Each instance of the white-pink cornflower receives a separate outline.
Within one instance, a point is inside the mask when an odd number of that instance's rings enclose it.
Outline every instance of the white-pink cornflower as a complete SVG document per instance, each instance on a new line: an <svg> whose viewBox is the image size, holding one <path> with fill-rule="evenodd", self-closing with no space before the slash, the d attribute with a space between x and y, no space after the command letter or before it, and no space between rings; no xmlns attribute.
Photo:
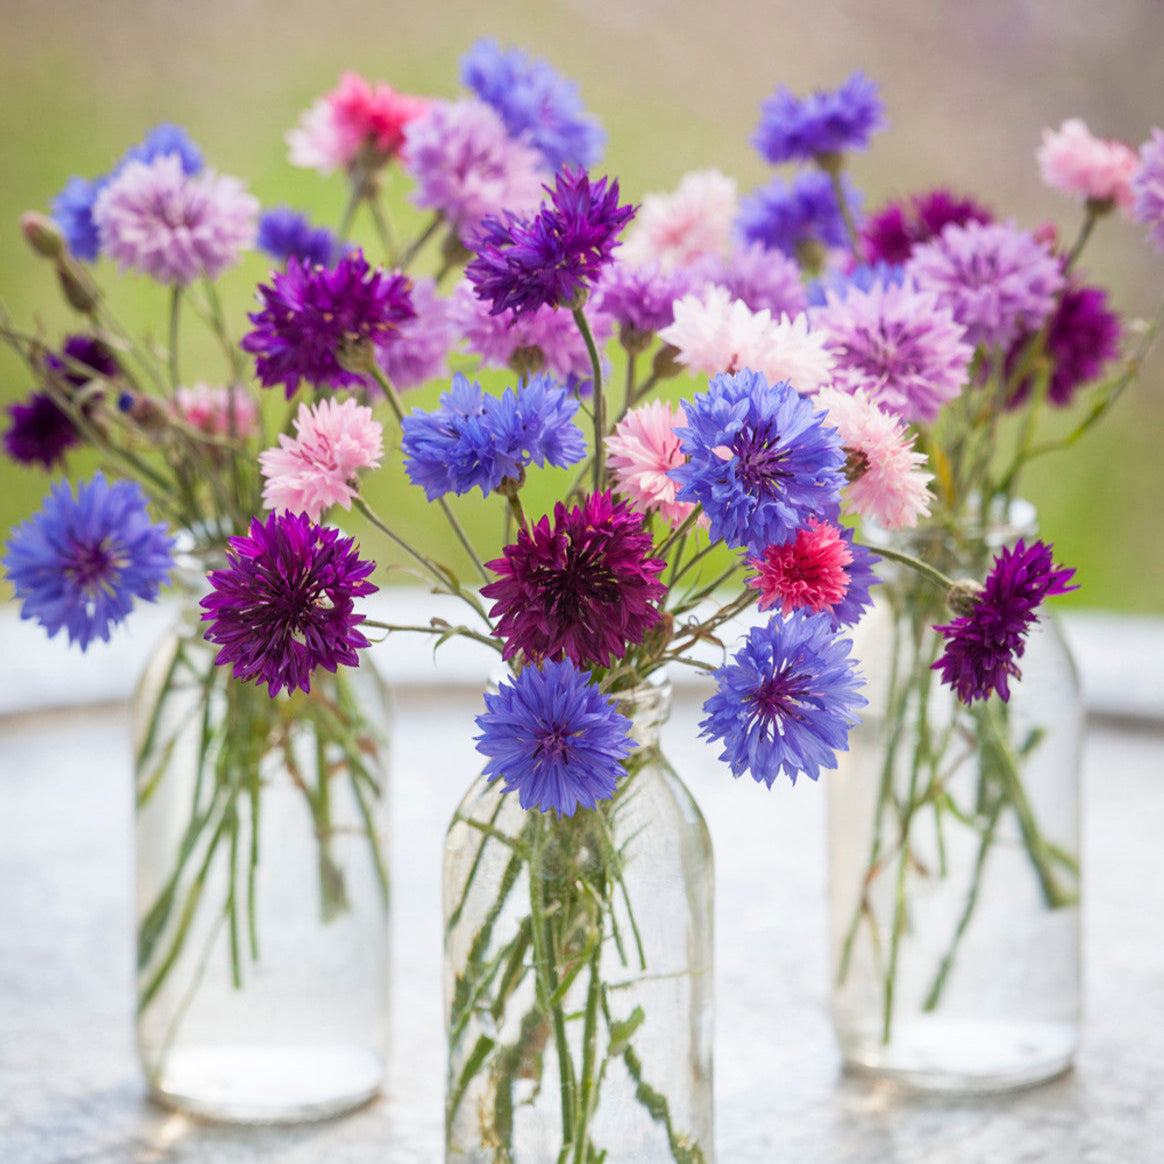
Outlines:
<svg viewBox="0 0 1164 1164"><path fill-rule="evenodd" d="M263 500L269 510L306 514L310 520L318 522L324 511L334 504L349 508L358 490L353 484L360 470L379 467L383 450L381 425L374 420L371 409L350 398L340 402L330 399L321 400L313 408L301 403L295 424L296 438L281 434L278 447L260 453L259 462L265 481Z"/></svg>
<svg viewBox="0 0 1164 1164"><path fill-rule="evenodd" d="M1068 119L1057 130L1045 129L1037 157L1042 179L1046 185L1081 200L1110 201L1127 213L1134 200L1130 182L1140 163L1134 149L1122 142L1095 138L1081 119Z"/></svg>
<svg viewBox="0 0 1164 1164"><path fill-rule="evenodd" d="M706 256L725 254L729 248L732 225L738 209L737 187L735 182L715 169L686 173L675 191L669 194L650 193L646 195L621 248L621 260L633 266L656 262L665 270L688 265Z"/></svg>
<svg viewBox="0 0 1164 1164"><path fill-rule="evenodd" d="M173 400L174 413L187 425L210 436L246 439L258 433L260 413L259 405L251 393L243 388L212 387L203 383L196 383L190 387L180 386L175 392Z"/></svg>
<svg viewBox="0 0 1164 1164"><path fill-rule="evenodd" d="M635 511L644 514L655 511L671 526L682 524L694 508L693 503L675 501L678 485L668 477L668 471L686 462L679 439L673 427L686 425L686 415L681 406L673 406L664 401L656 400L628 412L606 439L607 460L620 492L627 497Z"/></svg>
<svg viewBox="0 0 1164 1164"><path fill-rule="evenodd" d="M848 392L827 386L817 393L813 403L826 413L826 424L836 428L842 446L846 453L849 482L842 492L848 511L870 519L889 529L913 528L921 517L929 514L931 497L928 487L933 475L924 469L925 457L914 449L915 436L900 419L878 408L864 391Z"/></svg>
<svg viewBox="0 0 1164 1164"><path fill-rule="evenodd" d="M805 314L774 320L767 309L754 312L741 300L733 299L726 288L712 284L699 295L687 295L674 304L674 323L659 332L660 339L677 349L679 362L693 372L714 375L721 373L733 374L745 368L762 373L770 384L786 380L801 394L811 394L830 381L833 360L826 348L823 334L810 330Z"/></svg>

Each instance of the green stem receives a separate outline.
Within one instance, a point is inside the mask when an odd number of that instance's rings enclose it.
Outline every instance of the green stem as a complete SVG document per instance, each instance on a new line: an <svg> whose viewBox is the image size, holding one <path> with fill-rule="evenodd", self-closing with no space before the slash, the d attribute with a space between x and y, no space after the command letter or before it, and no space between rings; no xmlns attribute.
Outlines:
<svg viewBox="0 0 1164 1164"><path fill-rule="evenodd" d="M605 427L606 423L604 389L602 379L600 358L596 344L582 307L575 307L572 312L575 322L587 348L591 364L593 384L594 444L593 467L593 479L595 492L601 491L604 485L605 467Z"/></svg>
<svg viewBox="0 0 1164 1164"><path fill-rule="evenodd" d="M594 1075L597 1050L597 1032L599 1005L601 997L601 959L603 948L603 912L599 910L595 924L595 939L589 965L589 980L583 1030L583 1052L581 1085L573 1147L574 1164L585 1164L587 1148L589 1141L589 1125L596 1097L596 1091Z"/></svg>
<svg viewBox="0 0 1164 1164"><path fill-rule="evenodd" d="M180 307L182 299L183 284L176 284L172 287L169 320L169 340L168 363L171 391L176 391L180 384L179 359L179 341Z"/></svg>

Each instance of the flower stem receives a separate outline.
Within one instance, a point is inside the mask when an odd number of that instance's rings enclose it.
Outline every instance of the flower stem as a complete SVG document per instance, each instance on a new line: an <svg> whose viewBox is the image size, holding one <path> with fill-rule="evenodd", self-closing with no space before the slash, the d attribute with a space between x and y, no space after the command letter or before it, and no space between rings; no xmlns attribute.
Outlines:
<svg viewBox="0 0 1164 1164"><path fill-rule="evenodd" d="M603 489L605 471L605 427L606 423L604 394L599 353L591 330L582 307L575 307L572 312L575 322L587 348L591 363L593 387L594 443L593 473L594 489L597 493Z"/></svg>

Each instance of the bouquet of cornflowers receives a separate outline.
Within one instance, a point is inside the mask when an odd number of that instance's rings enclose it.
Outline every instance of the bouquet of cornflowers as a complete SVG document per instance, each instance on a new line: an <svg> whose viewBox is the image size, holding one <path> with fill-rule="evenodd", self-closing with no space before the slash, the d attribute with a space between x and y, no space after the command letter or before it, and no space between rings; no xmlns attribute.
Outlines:
<svg viewBox="0 0 1164 1164"><path fill-rule="evenodd" d="M550 851L579 857L558 900L530 905L537 922L497 952L488 932L518 876L508 878L452 990L450 1031L464 1041L473 1015L498 1016L526 980L548 1016L493 1062L491 1036L453 1049L449 1127L479 1073L491 1090L487 1143L508 1160L515 1080L540 1075L551 1038L562 1087L561 1159L600 1159L589 1128L610 1060L621 1057L676 1160L709 1159L710 1149L674 1126L665 1098L642 1079L633 1045L641 1015L618 1019L600 982L574 1010L567 990L618 929L614 914L627 856L608 840L637 759L624 702L666 666L694 666L715 681L700 728L733 772L767 784L833 767L865 700L846 632L871 605L870 591L889 565L910 570L919 627L938 624L937 648L906 665L915 701L934 671L967 708L988 707L994 734L1041 601L1070 587L1048 544L1022 542L955 578L951 551L903 553L885 533L928 525L955 539L1008 503L1026 463L1092 428L1131 382L1160 320L1118 364L1121 327L1102 290L1081 282L1076 259L1095 222L1117 205L1145 224L1164 248L1164 134L1157 130L1138 155L1071 122L1047 138L1041 157L1049 181L1085 200L1084 228L1071 251L944 190L920 194L865 219L844 163L886 120L875 85L858 73L836 91L800 100L781 87L764 105L754 144L770 164L807 163L741 199L733 180L713 170L689 173L674 192L624 204L616 180L591 175L604 145L601 128L550 66L482 41L462 60L463 98L421 99L347 73L287 134L292 163L346 176L350 198L336 234L283 207L263 214L234 180L209 174L180 130L158 130L99 181L73 180L53 205L54 219L26 218L28 241L53 263L87 330L57 348L2 321L39 381L40 394L13 409L4 447L15 459L52 465L77 440L96 446L123 480L56 489L44 512L13 533L4 562L26 615L86 646L163 583L171 538L145 509L224 552L202 603L205 636L239 684L265 684L294 717L320 675L357 663L369 631L467 637L494 649L507 669L477 721L486 774L526 812L508 844L519 867ZM432 588L458 604L428 626L372 621L356 609L374 566L324 518L336 505L361 512ZM385 457L378 407L392 414L403 470L448 523L475 577L467 581L371 507L359 484ZM171 287L171 329L164 351L135 340L117 326L88 262L102 255ZM277 260L239 342L213 289L216 276L254 242ZM226 389L184 388L177 357L183 304L220 338L230 374ZM941 755L926 755L916 803L892 806L902 836L874 842L869 876L908 856L908 822L922 805L936 806ZM478 489L504 506L501 553L481 554L458 514L456 499ZM390 166L409 176L412 203L432 216L414 238L399 238L382 191ZM1024 816L1024 839L1054 893L1071 868ZM528 483L547 469L573 474L551 513L527 513ZM274 443L266 436L249 369L261 390L283 388L290 412ZM1079 402L1084 416L1069 436L1039 442L1038 422L1048 408ZM447 385L436 410L407 410L402 394L434 379ZM675 404L659 391L682 374L708 377L706 387ZM736 618L763 611L729 659L720 637ZM348 240L363 213L377 242L379 263ZM500 394L482 389L472 364L512 376ZM1006 779L1006 802L1021 812L1021 781ZM594 1050L600 1013L609 1033L606 1058ZM858 540L851 516L880 531Z"/></svg>

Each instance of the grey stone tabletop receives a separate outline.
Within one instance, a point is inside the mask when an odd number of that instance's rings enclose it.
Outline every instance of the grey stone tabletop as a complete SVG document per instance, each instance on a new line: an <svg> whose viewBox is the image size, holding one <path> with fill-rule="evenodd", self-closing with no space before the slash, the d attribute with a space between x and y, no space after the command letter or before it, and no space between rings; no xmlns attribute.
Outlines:
<svg viewBox="0 0 1164 1164"><path fill-rule="evenodd" d="M379 662L398 686L390 801L393 902L392 1045L385 1095L356 1113L322 1124L270 1129L216 1126L152 1106L136 1067L132 1037L130 758L123 700L143 637L94 668L93 654L53 670L44 653L31 669L19 641L24 628L0 616L0 1164L251 1164L439 1164L443 1089L439 857L446 821L479 766L471 743L480 687L474 661L455 659L442 671L378 647ZM680 686L664 747L705 811L717 853L716 1145L719 1164L1139 1164L1164 1160L1164 869L1159 836L1164 810L1164 700L1149 694L1164 654L1164 623L1098 619L1070 623L1095 713L1084 759L1085 1035L1075 1070L1049 1084L1004 1096L925 1098L842 1073L827 1016L824 790L807 782L766 790L735 781L695 734L703 691ZM1134 675L1143 707L1110 686L1121 675Z"/></svg>

